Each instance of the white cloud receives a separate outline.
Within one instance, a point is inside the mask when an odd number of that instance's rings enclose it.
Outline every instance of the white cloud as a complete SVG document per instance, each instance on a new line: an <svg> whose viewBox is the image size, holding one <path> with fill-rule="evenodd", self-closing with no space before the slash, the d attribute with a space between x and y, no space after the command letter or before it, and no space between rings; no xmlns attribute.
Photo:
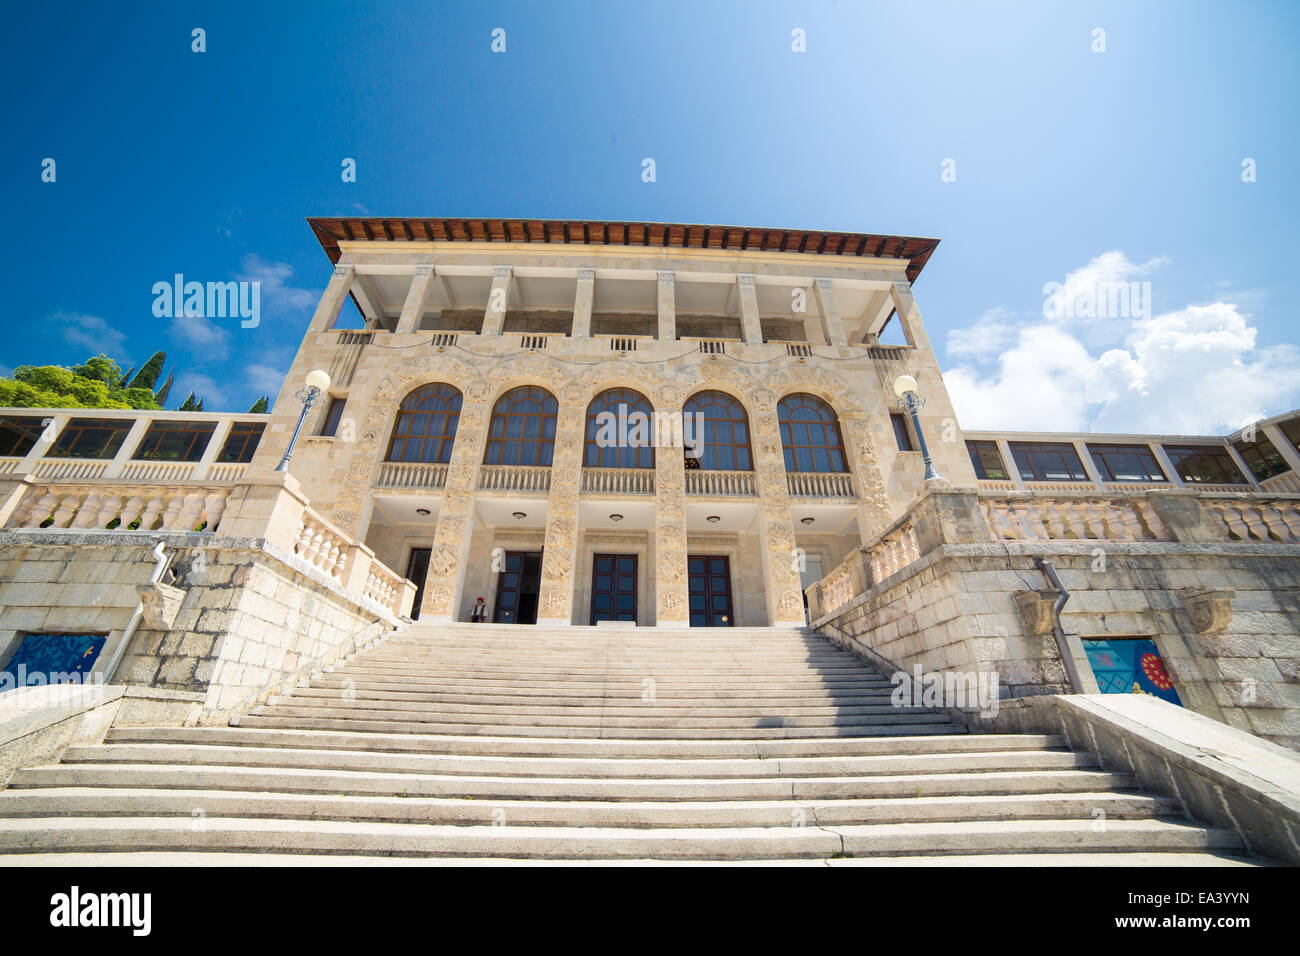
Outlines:
<svg viewBox="0 0 1300 956"><path fill-rule="evenodd" d="M1009 328L1003 310L989 310L968 328L950 332L947 351L960 363L944 375L959 420L968 428L1185 434L1220 434L1300 403L1300 350L1291 345L1257 346L1257 331L1239 305L1227 300L1139 318L1110 316L1098 322L1077 318L1028 320ZM1136 267L1120 252L1108 252L1066 277L1064 296L1082 288L1081 282L1127 281L1166 260L1156 259ZM1010 345L993 358L993 343L1009 338Z"/></svg>
<svg viewBox="0 0 1300 956"><path fill-rule="evenodd" d="M215 324L206 317L183 314L172 319L168 331L172 339L197 352L201 352L207 360L224 360L229 354L229 334L227 330Z"/></svg>
<svg viewBox="0 0 1300 956"><path fill-rule="evenodd" d="M179 407L191 391L200 399L204 401L205 411L223 411L229 409L229 400L226 392L213 378L199 373L182 372L177 377L169 394L168 404Z"/></svg>
<svg viewBox="0 0 1300 956"><path fill-rule="evenodd" d="M318 297L318 292L290 285L289 280L293 274L293 268L286 263L266 261L256 254L249 254L241 260L242 270L237 277L240 281L256 281L261 283L260 304L262 308L270 308L277 312L299 312L314 308Z"/></svg>
<svg viewBox="0 0 1300 956"><path fill-rule="evenodd" d="M286 372L286 367L281 367L265 364L254 364L248 366L245 371L247 385L258 395L267 394L272 404L274 402L282 386Z"/></svg>
<svg viewBox="0 0 1300 956"><path fill-rule="evenodd" d="M125 333L114 327L101 317L77 313L58 312L50 316L48 320L57 330L61 338L69 344L84 348L92 354L104 353L121 361L125 360L122 351L127 337Z"/></svg>

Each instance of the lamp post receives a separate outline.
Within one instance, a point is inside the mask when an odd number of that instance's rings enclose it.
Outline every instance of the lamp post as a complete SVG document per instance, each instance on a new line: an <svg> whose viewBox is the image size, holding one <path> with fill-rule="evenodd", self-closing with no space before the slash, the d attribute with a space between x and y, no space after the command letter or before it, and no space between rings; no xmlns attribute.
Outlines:
<svg viewBox="0 0 1300 956"><path fill-rule="evenodd" d="M305 388L298 390L294 396L304 404L299 419L283 456L275 470L279 472L286 472L296 443L307 415L318 398L330 385L330 377L325 371L317 369L309 372L305 378Z"/></svg>
<svg viewBox="0 0 1300 956"><path fill-rule="evenodd" d="M917 381L913 376L904 374L893 381L893 388L899 399L899 406L906 409L910 414L923 458L925 467L924 480L942 478L935 469L919 422L918 409L925 404L925 400L919 395Z"/></svg>

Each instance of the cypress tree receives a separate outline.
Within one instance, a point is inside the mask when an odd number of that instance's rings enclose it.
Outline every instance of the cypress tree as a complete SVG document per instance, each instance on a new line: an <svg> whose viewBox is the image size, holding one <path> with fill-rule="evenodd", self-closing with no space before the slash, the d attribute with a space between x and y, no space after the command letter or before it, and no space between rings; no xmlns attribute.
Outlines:
<svg viewBox="0 0 1300 956"><path fill-rule="evenodd" d="M195 394L192 390L178 408L179 411L192 411L197 410Z"/></svg>
<svg viewBox="0 0 1300 956"><path fill-rule="evenodd" d="M161 372L166 359L166 353L159 351L154 353L130 382L129 388L140 388L153 389Z"/></svg>
<svg viewBox="0 0 1300 956"><path fill-rule="evenodd" d="M155 394L155 400L160 407L165 406L170 390L174 380L174 372L169 374L162 388Z"/></svg>
<svg viewBox="0 0 1300 956"><path fill-rule="evenodd" d="M269 400L269 396L263 395L257 399L253 405L249 410L249 414L258 413L264 413L268 410Z"/></svg>

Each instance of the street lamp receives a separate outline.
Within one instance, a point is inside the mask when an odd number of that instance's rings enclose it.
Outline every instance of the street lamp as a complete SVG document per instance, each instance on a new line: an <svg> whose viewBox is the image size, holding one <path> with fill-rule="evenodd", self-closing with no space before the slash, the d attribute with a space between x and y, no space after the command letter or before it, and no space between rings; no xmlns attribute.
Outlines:
<svg viewBox="0 0 1300 956"><path fill-rule="evenodd" d="M899 399L899 406L906 409L911 417L925 465L924 480L942 478L935 469L919 422L918 409L924 405L926 401L918 394L918 383L913 376L904 374L895 379L892 386Z"/></svg>
<svg viewBox="0 0 1300 956"><path fill-rule="evenodd" d="M308 373L305 378L305 388L298 390L294 396L304 404L293 434L281 460L275 470L279 472L286 472L296 443L307 415L319 396L328 389L331 381L329 375L324 371L317 369Z"/></svg>

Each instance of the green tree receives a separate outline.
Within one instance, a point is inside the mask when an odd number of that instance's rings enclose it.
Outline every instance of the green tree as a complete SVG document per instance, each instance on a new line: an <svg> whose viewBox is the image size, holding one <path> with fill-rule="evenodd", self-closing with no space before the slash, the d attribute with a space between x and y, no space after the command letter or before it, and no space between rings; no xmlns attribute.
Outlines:
<svg viewBox="0 0 1300 956"><path fill-rule="evenodd" d="M0 406L35 408L39 407L98 408L156 410L161 408L149 389L121 388L121 369L111 358L101 354L71 368L59 366L19 366L10 379L0 378Z"/></svg>
<svg viewBox="0 0 1300 956"><path fill-rule="evenodd" d="M178 408L179 411L194 411L198 410L196 398L194 393L192 390Z"/></svg>
<svg viewBox="0 0 1300 956"><path fill-rule="evenodd" d="M267 412L269 403L269 395L263 395L257 399L253 405L249 410L249 414L258 413L263 413Z"/></svg>
<svg viewBox="0 0 1300 956"><path fill-rule="evenodd" d="M160 407L165 407L168 396L175 377L174 372L169 374L162 388L154 395L154 399Z"/></svg>
<svg viewBox="0 0 1300 956"><path fill-rule="evenodd" d="M128 388L140 388L152 390L155 386L165 364L166 353L159 351L154 353L130 382Z"/></svg>

